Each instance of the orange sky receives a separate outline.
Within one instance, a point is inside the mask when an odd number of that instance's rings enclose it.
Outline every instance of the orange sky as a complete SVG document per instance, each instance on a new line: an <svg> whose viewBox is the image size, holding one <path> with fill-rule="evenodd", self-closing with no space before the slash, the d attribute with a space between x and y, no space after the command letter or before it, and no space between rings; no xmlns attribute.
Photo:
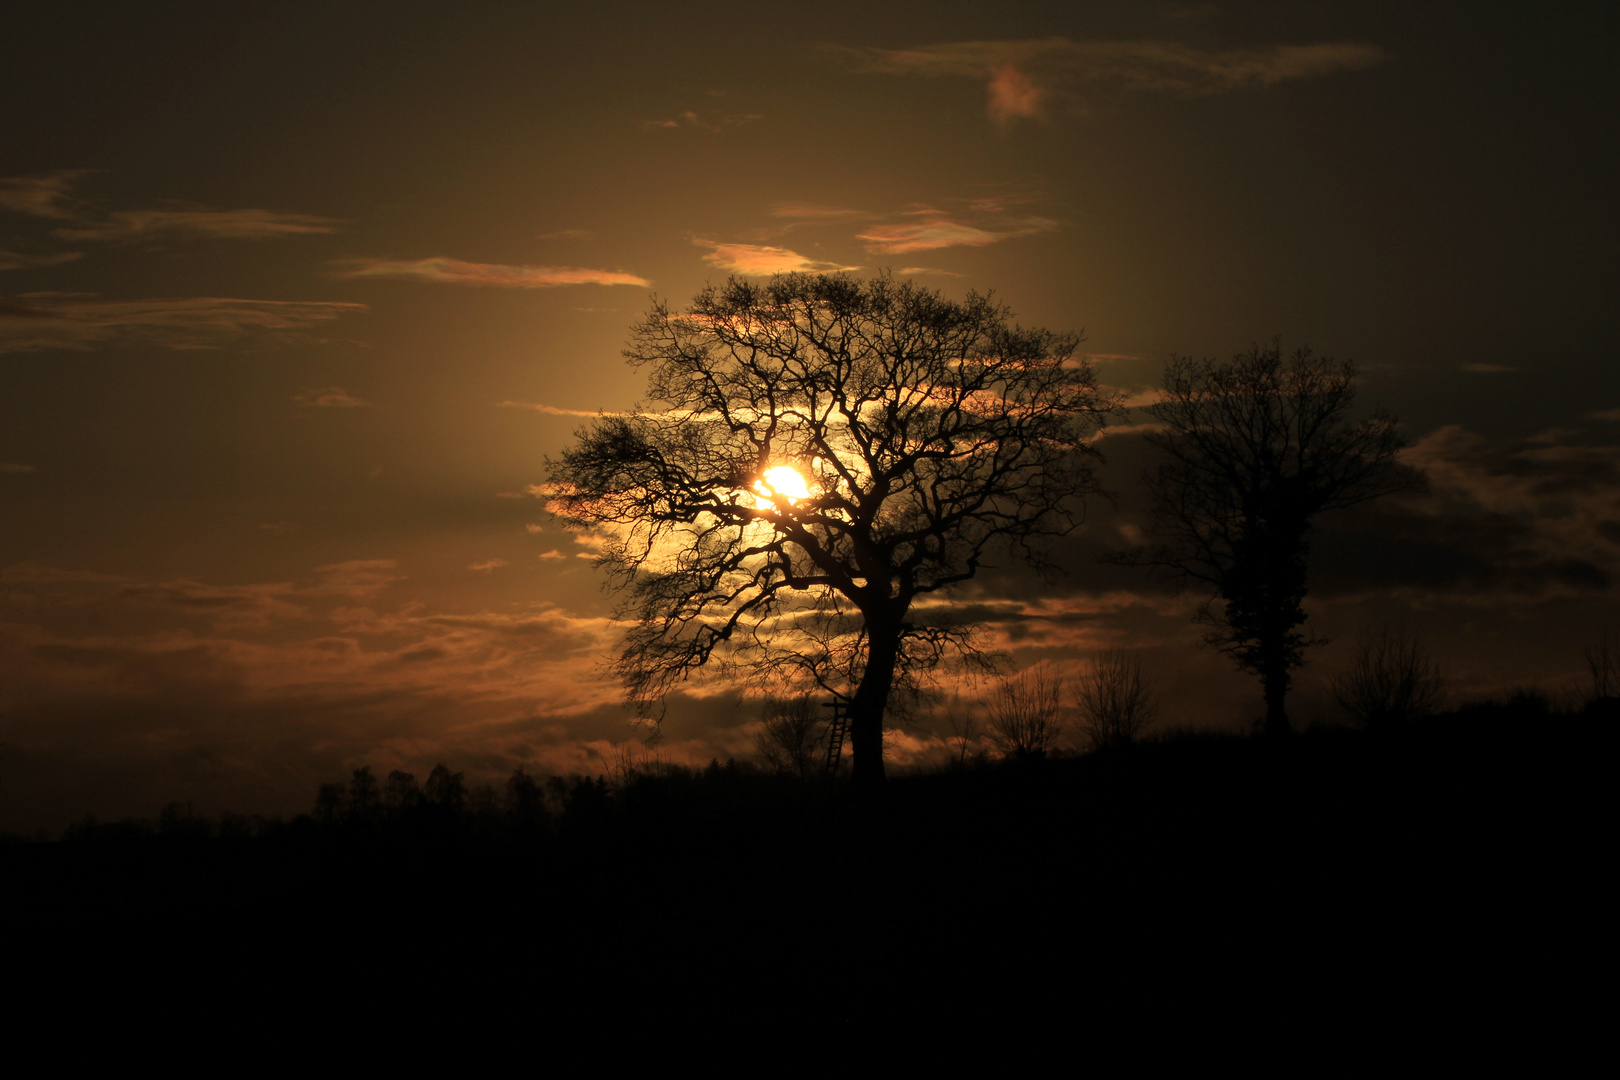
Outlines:
<svg viewBox="0 0 1620 1080"><path fill-rule="evenodd" d="M1444 655L1460 695L1534 679L1555 690L1578 682L1581 646L1616 619L1612 580L1620 570L1620 380L1616 380L1613 16L1607 12L1344 3L720 6L680 13L664 5L557 6L416 4L127 6L21 2L8 9L0 76L11 110L0 161L0 829L54 828L84 812L149 815L170 798L266 814L302 810L317 783L362 763L425 772L440 759L477 777L601 768L604 751L642 737L597 669L616 636L587 548L550 521L531 488L585 417L634 406L645 378L620 360L627 329L656 294L680 306L707 282L790 269L908 274L951 295L992 288L1029 324L1079 331L1106 384L1140 395L1172 353L1226 355L1274 335L1363 363L1363 396L1397 412L1434 490L1324 527L1315 548L1313 622L1340 642L1387 617L1404 616ZM1118 509L1101 504L1061 554L1072 573L1055 587L1006 571L963 591L1018 662L1068 663L1100 643L1139 646L1168 690L1176 722L1242 725L1256 708L1254 687L1197 644L1191 604L1095 557L1133 535L1145 448L1128 425L1102 440ZM731 699L674 699L661 752L678 761L748 753L754 714ZM1299 679L1298 715L1328 717L1319 682L1343 653L1328 645ZM945 733L923 722L895 733L896 761L930 759Z"/></svg>

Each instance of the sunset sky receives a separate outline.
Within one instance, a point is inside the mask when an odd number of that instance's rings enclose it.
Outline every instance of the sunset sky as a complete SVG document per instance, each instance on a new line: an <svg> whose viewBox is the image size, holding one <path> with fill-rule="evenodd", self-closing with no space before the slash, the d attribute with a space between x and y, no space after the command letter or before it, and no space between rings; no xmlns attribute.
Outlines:
<svg viewBox="0 0 1620 1080"><path fill-rule="evenodd" d="M1362 364L1361 402L1393 410L1432 489L1322 523L1313 552L1312 625L1335 642L1313 652L1291 703L1298 722L1334 718L1321 686L1362 629L1403 618L1446 662L1456 701L1530 684L1573 696L1582 686L1581 647L1620 627L1620 350L1614 9L1606 5L1274 4L88 4L17 0L0 35L0 508L0 830L54 829L83 813L152 815L170 799L258 814L304 811L317 785L361 764L425 773L441 760L478 781L531 772L599 771L611 749L645 738L599 670L617 635L588 547L552 522L530 488L589 416L635 405L646 381L619 353L652 295L682 306L707 283L786 270L894 271L954 296L992 289L1025 324L1080 331L1103 383L1143 401L1170 355L1226 356L1274 337ZM1053 586L1009 570L962 592L1017 663L1071 663L1101 645L1138 647L1166 694L1166 723L1241 728L1260 710L1257 684L1199 645L1191 599L1097 557L1138 534L1145 449L1136 412L1100 442L1117 508L1100 501L1061 553L1070 574ZM750 753L757 712L729 697L672 700L660 750L676 762ZM893 763L937 760L946 732L922 721L893 735Z"/></svg>

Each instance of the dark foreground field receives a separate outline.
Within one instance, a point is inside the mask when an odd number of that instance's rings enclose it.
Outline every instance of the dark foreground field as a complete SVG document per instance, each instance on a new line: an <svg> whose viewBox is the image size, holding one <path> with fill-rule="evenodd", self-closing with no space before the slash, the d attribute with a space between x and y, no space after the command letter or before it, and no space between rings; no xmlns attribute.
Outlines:
<svg viewBox="0 0 1620 1080"><path fill-rule="evenodd" d="M639 778L615 790L589 780L553 787L550 807L374 809L246 829L171 820L163 833L116 825L78 829L65 841L0 844L10 984L27 1015L309 1033L323 1030L569 1038L586 1030L671 1031L724 1040L754 1035L803 1045L881 1031L928 1031L932 1053L942 1032L1009 1038L1104 1038L1111 1017L1235 1013L1262 1027L1303 1011L1357 1030L1432 1024L1455 1011L1484 1027L1551 1008L1580 1024L1579 972L1606 962L1616 717L1606 712L1528 716L1501 707L1453 715L1385 736L1326 730L1282 740L1184 736L1076 759L988 766L891 780L882 805L861 805L846 788L806 785L733 766Z"/></svg>

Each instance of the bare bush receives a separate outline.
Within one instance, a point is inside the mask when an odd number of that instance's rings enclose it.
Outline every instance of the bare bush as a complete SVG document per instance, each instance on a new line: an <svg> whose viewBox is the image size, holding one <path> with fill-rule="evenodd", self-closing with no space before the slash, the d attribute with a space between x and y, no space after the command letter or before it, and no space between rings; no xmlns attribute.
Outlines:
<svg viewBox="0 0 1620 1080"><path fill-rule="evenodd" d="M1431 715L1439 708L1444 694L1444 676L1439 662L1403 627L1386 627L1363 635L1357 642L1348 668L1329 679L1333 698L1362 728L1383 728L1410 722Z"/></svg>
<svg viewBox="0 0 1620 1080"><path fill-rule="evenodd" d="M1144 678L1139 658L1122 649L1099 652L1081 672L1075 685L1074 702L1078 712L1080 726L1094 748L1124 745L1135 741L1153 721L1158 705L1157 697Z"/></svg>
<svg viewBox="0 0 1620 1080"><path fill-rule="evenodd" d="M756 750L761 762L766 768L807 780L822 767L828 733L826 718L820 705L809 696L793 698L767 698L763 710L764 727L756 737Z"/></svg>
<svg viewBox="0 0 1620 1080"><path fill-rule="evenodd" d="M1062 680L1043 666L1001 680L987 705L988 723L987 736L995 748L1005 757L1021 760L1043 759L1055 747L1063 729L1058 717Z"/></svg>
<svg viewBox="0 0 1620 1080"><path fill-rule="evenodd" d="M1584 649L1584 657L1592 679L1592 697L1595 701L1620 697L1620 641L1613 640L1608 632L1604 631L1598 642Z"/></svg>
<svg viewBox="0 0 1620 1080"><path fill-rule="evenodd" d="M948 741L956 750L955 764L959 767L964 767L967 763L970 747L977 747L983 736L979 720L970 706L966 713L959 713L954 710L946 712L946 721L951 731L951 735Z"/></svg>

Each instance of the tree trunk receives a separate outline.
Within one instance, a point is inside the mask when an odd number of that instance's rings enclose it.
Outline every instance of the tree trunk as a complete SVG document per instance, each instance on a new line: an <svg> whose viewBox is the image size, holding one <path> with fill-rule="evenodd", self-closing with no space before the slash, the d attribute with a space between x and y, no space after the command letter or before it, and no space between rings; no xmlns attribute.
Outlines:
<svg viewBox="0 0 1620 1080"><path fill-rule="evenodd" d="M1267 736L1287 736L1293 731L1285 710L1285 698L1291 682L1286 662L1279 658L1267 664L1263 677L1266 712L1263 730Z"/></svg>
<svg viewBox="0 0 1620 1080"><path fill-rule="evenodd" d="M853 781L857 791L871 793L881 790L885 781L883 757L883 719L892 686L899 647L899 631L875 626L868 622L868 656L863 676L849 706L851 748L853 753Z"/></svg>

